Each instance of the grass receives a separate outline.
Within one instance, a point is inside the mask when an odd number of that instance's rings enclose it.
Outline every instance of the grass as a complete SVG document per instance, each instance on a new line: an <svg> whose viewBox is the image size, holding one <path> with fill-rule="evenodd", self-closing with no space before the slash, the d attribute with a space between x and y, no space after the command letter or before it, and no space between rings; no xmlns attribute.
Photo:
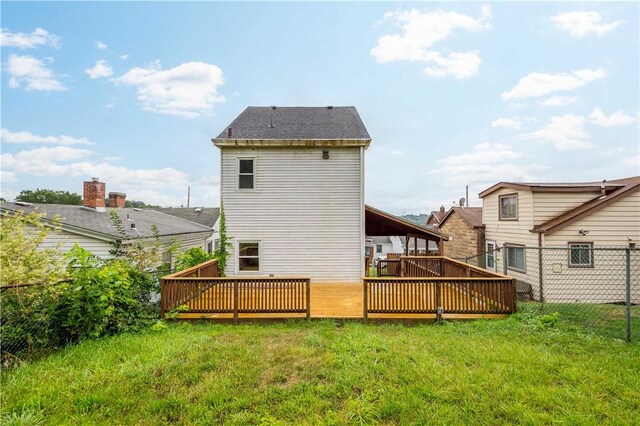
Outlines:
<svg viewBox="0 0 640 426"><path fill-rule="evenodd" d="M127 334L83 343L41 360L2 373L2 424L254 424L258 425L293 424L327 425L340 424L524 424L553 423L580 424L626 424L637 422L640 409L640 344L599 336L565 325L552 316L540 317L534 310L526 310L507 319L427 325L340 323L332 321L229 325L213 324L174 324L141 334Z"/></svg>

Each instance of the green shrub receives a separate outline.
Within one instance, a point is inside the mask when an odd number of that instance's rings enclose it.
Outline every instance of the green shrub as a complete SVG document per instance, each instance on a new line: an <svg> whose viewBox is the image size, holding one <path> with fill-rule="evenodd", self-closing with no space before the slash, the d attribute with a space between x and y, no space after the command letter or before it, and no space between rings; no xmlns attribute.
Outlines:
<svg viewBox="0 0 640 426"><path fill-rule="evenodd" d="M176 270L180 271L205 262L214 258L213 254L205 252L202 248L197 247L191 248L182 253L178 255L176 263Z"/></svg>

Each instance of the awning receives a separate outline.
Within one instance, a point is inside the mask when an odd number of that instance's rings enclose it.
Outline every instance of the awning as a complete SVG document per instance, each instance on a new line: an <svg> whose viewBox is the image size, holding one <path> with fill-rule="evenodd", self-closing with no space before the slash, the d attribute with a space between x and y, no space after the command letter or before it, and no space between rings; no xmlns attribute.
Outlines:
<svg viewBox="0 0 640 426"><path fill-rule="evenodd" d="M414 223L365 204L365 234L368 236L408 236L426 240L439 242L442 240L448 240L447 236L435 230Z"/></svg>

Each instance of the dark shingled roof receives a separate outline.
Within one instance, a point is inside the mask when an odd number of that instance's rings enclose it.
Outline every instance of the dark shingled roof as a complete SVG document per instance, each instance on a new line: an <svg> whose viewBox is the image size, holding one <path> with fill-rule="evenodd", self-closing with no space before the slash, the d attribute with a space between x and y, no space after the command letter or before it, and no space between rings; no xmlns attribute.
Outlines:
<svg viewBox="0 0 640 426"><path fill-rule="evenodd" d="M161 237L184 234L197 233L211 233L211 228L164 213L149 209L120 208L122 209L115 209L122 221L125 228L127 239L145 238L153 235L151 227L155 224ZM46 213L45 219L49 219L59 215L62 219L62 225L72 227L84 229L116 238L120 237L110 220L109 210L101 212L85 207L71 205L43 204L22 205L12 202L2 202L2 210L21 211L28 214L34 211L41 213ZM131 224L135 224L135 229L131 229Z"/></svg>
<svg viewBox="0 0 640 426"><path fill-rule="evenodd" d="M296 140L331 139L371 139L355 107L351 106L344 107L278 107L274 110L270 107L248 107L228 126L218 135L217 139ZM232 136L228 136L228 127L232 128ZM272 112L274 126L270 127Z"/></svg>
<svg viewBox="0 0 640 426"><path fill-rule="evenodd" d="M452 207L447 213L441 221L439 227L443 226L449 216L454 212L460 215L470 226L475 227L473 228L482 226L482 207Z"/></svg>
<svg viewBox="0 0 640 426"><path fill-rule="evenodd" d="M156 208L155 210L193 222L213 228L219 216L220 210L219 208L207 207L200 207L196 208L190 207L188 208Z"/></svg>

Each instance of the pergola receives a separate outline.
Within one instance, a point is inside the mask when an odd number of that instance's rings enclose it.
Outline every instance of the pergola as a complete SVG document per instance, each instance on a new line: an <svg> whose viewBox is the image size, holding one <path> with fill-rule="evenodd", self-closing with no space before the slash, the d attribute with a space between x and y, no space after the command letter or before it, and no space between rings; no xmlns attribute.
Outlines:
<svg viewBox="0 0 640 426"><path fill-rule="evenodd" d="M410 240L413 239L414 249L414 253L418 253L418 240L424 240L428 249L428 241L434 241L438 246L439 255L443 256L443 246L442 242L448 240L447 236L433 229L418 225L412 222L375 208L365 204L365 234L368 236L406 236L405 249L405 255L409 255Z"/></svg>

